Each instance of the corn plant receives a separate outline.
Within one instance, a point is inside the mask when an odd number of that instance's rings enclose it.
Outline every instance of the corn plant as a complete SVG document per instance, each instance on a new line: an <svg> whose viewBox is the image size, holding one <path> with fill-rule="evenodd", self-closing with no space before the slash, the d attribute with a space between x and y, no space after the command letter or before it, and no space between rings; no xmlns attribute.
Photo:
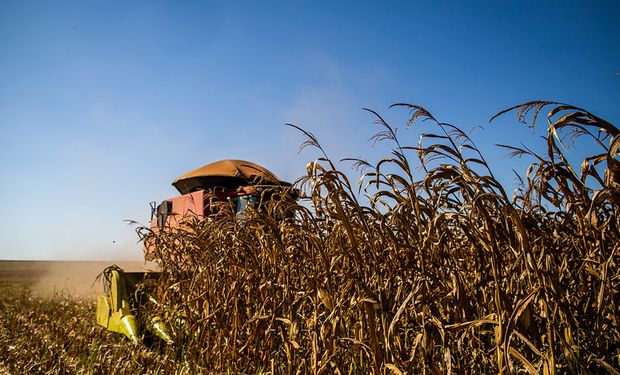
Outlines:
<svg viewBox="0 0 620 375"><path fill-rule="evenodd" d="M533 374L617 372L620 336L618 329L619 161L620 136L616 127L580 108L551 102L529 102L496 115L515 110L523 122L531 112L532 127L543 107L552 106L548 116L547 154L541 155L526 148L503 145L513 156L530 156L533 161L523 177L517 193L510 198L471 137L457 127L439 121L423 107L402 103L392 106L411 111L405 126L421 130L417 144L410 145L376 112L370 111L381 130L371 140L391 143L391 154L375 163L347 158L363 171L356 186L332 161L313 134L295 125L307 138L302 147L315 147L322 156L307 165L307 174L295 183L307 198L307 205L278 201L238 218L232 211L203 221L188 220L184 226L155 234L143 228L143 238L157 242L157 254L164 272L155 310L172 321L182 355L200 367L214 371L254 373L502 373L525 372ZM602 151L585 159L578 169L568 162L565 137L587 137Z"/></svg>

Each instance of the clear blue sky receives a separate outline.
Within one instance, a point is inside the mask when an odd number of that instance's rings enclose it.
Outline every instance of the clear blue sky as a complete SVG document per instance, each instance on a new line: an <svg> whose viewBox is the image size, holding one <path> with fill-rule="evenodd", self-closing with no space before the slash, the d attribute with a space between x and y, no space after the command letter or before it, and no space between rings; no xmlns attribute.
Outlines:
<svg viewBox="0 0 620 375"><path fill-rule="evenodd" d="M131 219L146 223L149 216L148 202L177 195L170 183L176 176L212 161L227 158L248 159L264 165L286 180L302 176L305 164L318 155L312 151L296 154L303 137L283 124L290 121L315 133L334 158L363 156L375 161L386 149L382 146L371 147L368 140L376 129L363 107L374 108L402 128L408 114L401 110L387 110L388 105L403 101L424 105L440 119L468 130L484 123L498 110L532 99L556 100L581 106L616 124L620 123L620 1L375 2L293 1L272 2L48 1L19 1L0 2L0 208L0 259L142 259L136 235L122 220ZM472 133L503 179L511 184L510 169L521 165L503 157L504 152L492 146L496 143L539 145L541 141L508 116L487 129ZM415 132L400 129L405 143L417 143Z"/></svg>

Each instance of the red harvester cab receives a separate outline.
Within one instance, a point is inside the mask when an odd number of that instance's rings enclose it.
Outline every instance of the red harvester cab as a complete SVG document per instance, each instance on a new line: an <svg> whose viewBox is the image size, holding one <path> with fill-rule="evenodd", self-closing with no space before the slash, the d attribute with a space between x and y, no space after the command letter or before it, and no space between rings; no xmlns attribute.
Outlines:
<svg viewBox="0 0 620 375"><path fill-rule="evenodd" d="M241 215L249 205L256 208L264 201L274 199L282 199L281 193L286 193L287 197L293 200L297 198L297 191L291 188L291 184L281 180L264 167L248 161L227 159L212 163L187 173L176 179L172 184L182 195L165 200L158 205L154 202L151 203L151 229L155 232L165 227L177 227L180 221L190 216L201 219L216 213L218 202L229 202L234 210ZM151 245L146 243L146 256L147 260L153 259Z"/></svg>

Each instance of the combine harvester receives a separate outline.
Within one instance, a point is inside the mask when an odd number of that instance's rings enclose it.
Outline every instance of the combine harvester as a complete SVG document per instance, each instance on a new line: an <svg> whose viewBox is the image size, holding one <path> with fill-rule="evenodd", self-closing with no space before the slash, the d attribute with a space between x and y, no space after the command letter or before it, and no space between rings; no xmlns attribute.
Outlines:
<svg viewBox="0 0 620 375"><path fill-rule="evenodd" d="M241 217L249 206L260 210L264 203L273 199L280 199L283 193L292 199L297 199L297 191L291 188L291 184L281 180L264 167L251 162L240 160L222 160L204 166L181 176L171 183L182 195L165 200L158 205L151 203L151 217L150 228L153 232L178 227L185 219L192 218L204 219L215 214L217 209L224 202ZM122 333L134 342L140 341L140 328L138 323L137 314L141 302L150 298L144 291L157 282L160 273L152 272L124 272L119 266L111 266L102 271L104 295L97 296L97 323L111 331ZM164 322L158 317L147 318L142 317L141 321L145 322L148 329L154 334L167 342L173 342ZM145 259L154 260L153 245L145 243Z"/></svg>

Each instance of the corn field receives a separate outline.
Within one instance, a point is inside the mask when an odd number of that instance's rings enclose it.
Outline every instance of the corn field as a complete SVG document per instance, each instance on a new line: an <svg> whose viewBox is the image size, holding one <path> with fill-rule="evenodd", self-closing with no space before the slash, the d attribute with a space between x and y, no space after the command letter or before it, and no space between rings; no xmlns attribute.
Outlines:
<svg viewBox="0 0 620 375"><path fill-rule="evenodd" d="M312 134L292 124L308 138L301 146L318 148L323 157L307 165L307 174L297 184L311 203L307 206L279 200L239 218L232 214L201 221L188 221L184 228L153 234L142 228L143 239L155 241L164 274L153 310L170 320L186 360L198 369L236 373L397 373L530 373L534 374L618 372L620 350L619 313L619 232L617 216L620 205L619 129L580 108L549 102L533 102L512 108L524 122L531 113L532 126L543 107L552 107L548 116L547 155L539 155L527 149L505 146L513 155L528 155L533 160L514 196L510 197L495 177L474 141L457 127L440 122L419 105L395 104L411 112L406 126L425 128L416 145L406 145L378 113L372 112L380 129L372 141L391 143L392 154L374 164L361 160L350 160L363 171L357 185L335 166ZM567 161L564 137L586 137L598 145L601 153L587 157L577 169Z"/></svg>
<svg viewBox="0 0 620 375"><path fill-rule="evenodd" d="M371 140L389 144L392 153L377 162L346 158L359 172L359 181L352 181L332 160L313 134L293 124L306 138L301 148L315 148L322 156L307 165L307 173L294 184L304 198L297 203L285 198L264 203L259 209L249 208L242 218L226 208L206 220L187 219L182 226L154 233L144 226L137 230L142 240L152 242L163 274L150 302L141 305L140 316L160 315L168 322L175 344L147 340L139 347L94 325L94 311L76 311L81 338L58 333L68 347L49 349L61 353L71 351L76 339L90 352L84 360L66 363L71 372L98 373L121 372L118 363L125 363L128 373L335 374L507 374L620 373L620 234L617 216L620 212L620 129L581 108L550 102L530 102L501 112L493 118L515 112L519 121L534 126L541 111L548 109L546 151L543 155L524 147L502 145L510 155L532 160L513 195L497 179L474 140L456 126L440 122L421 106L401 103L392 107L407 111L405 139L377 113L370 110L380 131ZM571 165L566 144L577 137L589 142L599 152L585 158L580 165ZM10 350L3 348L0 358L13 358ZM0 336L3 346L10 335L4 328Z"/></svg>

